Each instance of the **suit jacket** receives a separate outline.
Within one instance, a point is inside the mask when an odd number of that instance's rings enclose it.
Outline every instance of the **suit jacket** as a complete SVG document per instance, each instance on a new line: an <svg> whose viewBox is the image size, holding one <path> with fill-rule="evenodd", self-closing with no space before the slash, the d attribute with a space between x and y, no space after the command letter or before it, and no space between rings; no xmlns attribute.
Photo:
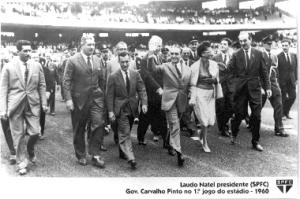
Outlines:
<svg viewBox="0 0 300 199"><path fill-rule="evenodd" d="M141 76L144 81L146 89L149 104L161 106L161 96L156 92L158 88L162 88L163 86L163 74L160 72L156 70L156 66L162 64L162 62L161 57L157 56L153 55L155 54L150 55L148 54L143 61L140 72L142 74Z"/></svg>
<svg viewBox="0 0 300 199"><path fill-rule="evenodd" d="M279 79L279 83L281 87L284 87L287 83L291 83L295 88L295 83L297 79L297 55L293 53L290 53L290 63L291 64L287 63L286 58L284 52L282 52L277 56L278 58L278 63Z"/></svg>
<svg viewBox="0 0 300 199"><path fill-rule="evenodd" d="M17 57L7 64L3 68L1 76L0 89L0 113L6 113L10 116L13 115L20 105L27 98L31 111L35 116L39 116L40 112L40 106L47 106L46 97L46 88L44 74L41 65L37 62L30 60L26 63L29 70L27 83L25 83L24 78L24 74L21 74L21 67L24 67L22 61Z"/></svg>
<svg viewBox="0 0 300 199"><path fill-rule="evenodd" d="M236 96L238 96L239 92L240 91L246 87L243 87L248 85L248 87L249 91L253 90L260 89L261 85L261 81L263 84L263 88L266 90L270 89L270 83L268 75L268 71L263 57L262 52L254 48L251 48L251 54L249 58L250 60L249 65L246 69L246 60L244 51L242 48L233 54L227 66L227 72L234 75L237 79L236 88Z"/></svg>
<svg viewBox="0 0 300 199"><path fill-rule="evenodd" d="M218 64L220 67L220 68L224 67L227 68L227 65L231 57L229 55L227 63L225 63L223 58L222 53L219 53L215 55L212 59L213 60L218 63ZM221 85L224 81L225 81L230 78L230 75L223 71L224 70L219 70L219 76Z"/></svg>
<svg viewBox="0 0 300 199"><path fill-rule="evenodd" d="M89 69L89 68L83 57L80 52L69 58L67 62L63 79L63 83L65 99L68 100L72 99L75 106L81 110L88 102L95 101L99 107L104 107L104 100L105 90L103 86L104 84L103 76L103 72L100 66L100 60L97 56L93 55L92 58L93 66L93 70Z"/></svg>
<svg viewBox="0 0 300 199"><path fill-rule="evenodd" d="M177 109L179 113L183 113L185 111L187 104L188 96L188 92L190 85L191 75L191 71L190 67L186 66L182 61L180 62L181 68L181 78L179 78L178 74L174 66L170 62L166 63L163 64L157 67L158 69L159 70L163 72L163 85L162 105L161 104L162 110L166 111L170 110L172 106L176 103Z"/></svg>
<svg viewBox="0 0 300 199"><path fill-rule="evenodd" d="M144 83L140 75L137 71L129 69L130 89L129 95L127 92L125 82L122 75L121 70L122 69L120 69L115 72L109 76L108 81L106 92L106 96L107 106L108 112L114 112L114 113L117 118L120 114L122 108L128 105L129 105L133 117L136 117L138 108L138 98L136 97L136 93L138 93L139 99L140 100L142 105L147 105L147 96L145 88Z"/></svg>
<svg viewBox="0 0 300 199"><path fill-rule="evenodd" d="M277 70L278 61L277 56L271 53L269 58L269 56L268 54L265 50L263 52L263 56L265 60L268 71L270 82L271 84L272 96L281 95L281 92L278 81L278 68Z"/></svg>

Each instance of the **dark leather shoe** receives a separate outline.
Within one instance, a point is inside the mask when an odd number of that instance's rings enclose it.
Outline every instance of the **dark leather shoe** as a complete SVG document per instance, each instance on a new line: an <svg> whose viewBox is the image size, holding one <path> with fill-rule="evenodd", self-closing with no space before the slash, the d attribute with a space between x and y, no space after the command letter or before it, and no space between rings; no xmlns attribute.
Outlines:
<svg viewBox="0 0 300 199"><path fill-rule="evenodd" d="M117 135L116 137L114 134L114 140L115 144L119 144L119 140Z"/></svg>
<svg viewBox="0 0 300 199"><path fill-rule="evenodd" d="M286 137L290 136L289 135L283 131L279 132L275 132L275 136Z"/></svg>
<svg viewBox="0 0 300 199"><path fill-rule="evenodd" d="M99 156L95 156L90 160L92 160L92 164L97 167L101 168L105 168L105 164L103 159Z"/></svg>
<svg viewBox="0 0 300 199"><path fill-rule="evenodd" d="M36 156L34 155L29 157L29 161L33 164L36 164Z"/></svg>
<svg viewBox="0 0 300 199"><path fill-rule="evenodd" d="M146 141L139 141L138 144L141 145L145 145L143 146L147 145Z"/></svg>
<svg viewBox="0 0 300 199"><path fill-rule="evenodd" d="M9 161L10 165L15 165L16 163L16 155L10 155L10 157Z"/></svg>
<svg viewBox="0 0 300 199"><path fill-rule="evenodd" d="M181 153L177 152L178 166L182 167L184 163L185 160L184 159Z"/></svg>
<svg viewBox="0 0 300 199"><path fill-rule="evenodd" d="M235 136L231 136L230 144L233 145L235 145L237 143L236 138Z"/></svg>
<svg viewBox="0 0 300 199"><path fill-rule="evenodd" d="M79 160L78 158L78 163L83 166L86 166L87 164L87 160L84 158L80 158Z"/></svg>
<svg viewBox="0 0 300 199"><path fill-rule="evenodd" d="M224 130L222 130L220 134L222 135L220 136L229 137L230 136L228 131Z"/></svg>
<svg viewBox="0 0 300 199"><path fill-rule="evenodd" d="M253 149L261 152L264 150L262 146L259 144L255 144L257 145L253 145Z"/></svg>
<svg viewBox="0 0 300 199"><path fill-rule="evenodd" d="M165 141L163 141L163 148L165 149L169 149L170 147L170 145Z"/></svg>
<svg viewBox="0 0 300 199"><path fill-rule="evenodd" d="M168 154L172 156L175 156L176 154L175 150L171 147L168 149Z"/></svg>
<svg viewBox="0 0 300 199"><path fill-rule="evenodd" d="M132 170L135 170L137 165L136 161L134 160L129 160L128 162L130 165Z"/></svg>
<svg viewBox="0 0 300 199"><path fill-rule="evenodd" d="M107 151L107 149L104 145L100 145L100 150L103 151Z"/></svg>

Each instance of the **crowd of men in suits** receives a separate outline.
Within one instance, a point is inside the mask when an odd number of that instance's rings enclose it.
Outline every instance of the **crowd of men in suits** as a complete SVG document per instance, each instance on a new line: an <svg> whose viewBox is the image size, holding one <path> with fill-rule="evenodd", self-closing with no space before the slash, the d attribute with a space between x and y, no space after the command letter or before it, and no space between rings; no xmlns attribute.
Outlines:
<svg viewBox="0 0 300 199"><path fill-rule="evenodd" d="M47 55L45 59L38 58L31 54L31 42L24 40L17 41L18 56L5 65L1 71L0 94L0 112L2 128L10 151L10 163L18 165L18 172L21 176L27 173L28 164L36 162L34 147L39 138L43 139L46 112L50 106L50 115L55 116L55 98L56 84L61 85L61 94L71 115L74 151L79 164L83 166L87 165L87 153L92 157L91 161L94 166L104 169L105 165L102 153L106 151L104 137L108 128L114 132L114 140L119 148L119 158L126 160L132 169L137 169L137 164L132 146L131 131L134 121L138 121L137 133L138 145L147 145L145 135L150 125L154 136L154 141L158 141L158 135L163 138L163 146L171 156L177 156L177 163L180 167L184 165L184 157L181 149L180 138L181 129L187 129L191 137L199 136L200 130L197 123L192 104L189 103L192 72L190 66L199 59L199 41L193 38L187 47L180 48L179 46L163 47L163 42L161 38L153 35L149 41L149 51L142 58L133 60L125 42L121 41L116 45L116 56L110 59L108 46L102 45L101 49L95 49L95 41L92 35L83 35L80 42L80 51L75 50L58 66L59 59ZM268 98L274 110L274 132L276 136L288 137L288 134L284 131L282 119L292 119L289 113L296 97L297 71L297 56L289 51L290 40L282 40L282 52L276 55L271 52L272 38L268 36L263 39L263 49L259 50L251 46L252 39L250 33L242 32L239 36L239 47L232 51L235 46L229 38L223 38L220 42L220 51L210 58L219 65L220 78L217 83L221 84L223 97L216 100L216 113L218 128L222 136L230 137L231 143L235 145L241 121L247 117L248 104L251 110L249 124L252 135L253 150L263 151L263 147L259 144L261 116L261 109ZM30 136L26 144L25 136ZM85 138L86 132L88 135L87 144Z"/></svg>

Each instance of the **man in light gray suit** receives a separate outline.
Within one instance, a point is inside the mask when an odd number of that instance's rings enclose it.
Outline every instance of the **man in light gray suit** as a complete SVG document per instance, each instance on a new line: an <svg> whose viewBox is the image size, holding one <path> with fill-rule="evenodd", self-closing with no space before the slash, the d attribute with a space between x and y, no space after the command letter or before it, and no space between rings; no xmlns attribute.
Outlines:
<svg viewBox="0 0 300 199"><path fill-rule="evenodd" d="M145 114L147 111L147 96L144 83L140 75L137 71L129 69L129 64L130 60L128 52L123 52L118 55L121 68L109 76L106 90L107 102L107 106L109 117L112 122L115 122L118 134L119 146L119 154L121 159L126 159L130 165L132 169L136 169L136 163L134 154L132 148L132 144L130 134L134 119L137 115L138 105L138 99L136 96L137 93L142 106L142 112Z"/></svg>
<svg viewBox="0 0 300 199"><path fill-rule="evenodd" d="M162 104L161 108L166 112L166 116L169 127L170 135L170 144L175 150L177 154L178 162L178 166L183 166L184 160L181 150L180 137L180 119L182 115L185 111L187 107L188 93L190 83L191 73L189 66L186 66L181 58L180 49L179 47L173 47L170 49L171 61L162 65L157 66L157 70L163 72L163 85Z"/></svg>
<svg viewBox="0 0 300 199"><path fill-rule="evenodd" d="M38 139L40 131L40 126L39 122L40 110L41 106L45 111L47 110L46 101L46 88L43 70L40 64L30 59L31 43L25 40L19 40L17 43L17 48L19 55L5 66L2 70L0 88L0 115L1 119L9 119L10 127L16 149L16 159L18 166L18 171L21 176L27 173L27 169L29 162L35 163L36 159L34 149L35 144ZM26 132L30 135L27 144L26 143L25 138ZM24 121L26 125L26 131L24 127ZM27 147L27 153L25 152Z"/></svg>

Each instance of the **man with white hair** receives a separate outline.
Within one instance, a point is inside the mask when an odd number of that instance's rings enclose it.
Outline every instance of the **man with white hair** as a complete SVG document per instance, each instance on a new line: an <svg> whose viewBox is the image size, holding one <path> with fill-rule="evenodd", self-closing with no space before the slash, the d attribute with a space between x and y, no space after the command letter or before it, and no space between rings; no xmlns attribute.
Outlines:
<svg viewBox="0 0 300 199"><path fill-rule="evenodd" d="M85 141L85 131L88 119L90 122L90 127L91 129L88 144L88 151L92 158L93 165L97 167L104 168L104 161L101 156L100 145L102 144L104 135L104 127L105 91L103 87L103 76L99 58L93 54L95 47L95 42L93 36L89 35L84 35L81 39L81 51L68 59L66 66L63 81L64 91L67 108L71 112L71 116L73 129L73 142L77 159L79 164L84 166L87 165Z"/></svg>
<svg viewBox="0 0 300 199"><path fill-rule="evenodd" d="M246 32L241 32L239 36L239 41L241 45L241 49L237 50L232 56L227 66L227 72L231 73L238 78L235 91L234 102L235 106L234 108L235 116L232 122L232 136L231 143L234 144L236 143L236 139L242 119L246 118L245 117L245 113L249 102L250 106L252 115L251 121L253 122L252 137L252 143L253 149L259 151L263 151L263 147L259 143L260 134L261 112L262 97L261 88L262 86L266 93L268 98L270 98L272 94L270 87L270 82L268 77L268 73L263 56L262 52L256 49L251 47L251 43L252 39L250 34ZM261 86L261 82L264 84Z"/></svg>
<svg viewBox="0 0 300 199"><path fill-rule="evenodd" d="M144 138L149 125L151 125L151 129L154 135L153 141L158 141L158 137L161 133L163 139L164 147L168 148L167 124L166 122L165 113L161 109L161 99L163 83L162 79L163 79L162 73L159 73L155 71L156 66L162 64L161 56L159 56L161 50L162 44L162 40L159 36L153 35L150 39L148 43L149 49L149 53L143 58L140 72L142 77L145 84L148 100L148 111L145 115L142 111L139 116L139 124L137 130L138 140L140 145L146 145Z"/></svg>

